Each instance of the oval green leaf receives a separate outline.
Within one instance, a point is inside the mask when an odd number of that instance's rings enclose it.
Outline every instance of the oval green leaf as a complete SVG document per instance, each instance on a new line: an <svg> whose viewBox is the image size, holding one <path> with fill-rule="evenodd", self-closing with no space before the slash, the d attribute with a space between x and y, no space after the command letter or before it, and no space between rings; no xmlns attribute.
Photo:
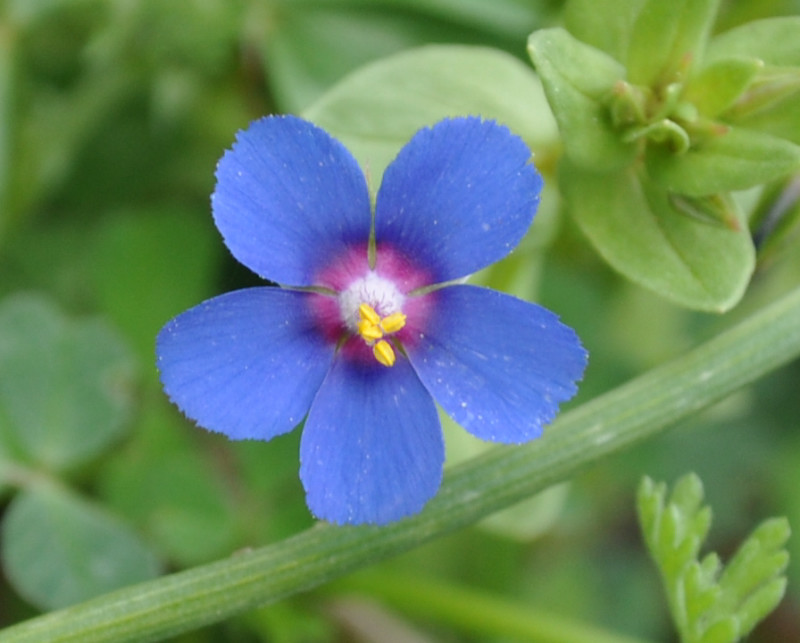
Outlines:
<svg viewBox="0 0 800 643"><path fill-rule="evenodd" d="M134 373L134 363L127 346L114 330L102 321L95 319L73 321L67 318L47 299L31 294L20 294L9 298L0 307L0 421L4 424L0 438L17 458L54 470L76 465L99 453L122 434L131 411Z"/></svg>
<svg viewBox="0 0 800 643"><path fill-rule="evenodd" d="M565 160L560 169L560 185L572 214L597 250L610 265L633 281L680 305L697 310L722 312L736 304L743 294L754 268L755 252L745 225L736 230L699 221L674 209L666 191L648 181L643 181L635 170L604 174L584 171Z"/></svg>
<svg viewBox="0 0 800 643"><path fill-rule="evenodd" d="M499 121L524 138L535 151L554 146L557 140L557 128L538 79L532 70L514 57L495 49L466 46L427 46L392 56L364 67L348 76L304 112L304 116L329 131L348 147L368 173L373 184L377 185L384 169L417 130L447 117L472 114Z"/></svg>
<svg viewBox="0 0 800 643"><path fill-rule="evenodd" d="M20 595L41 609L55 609L67 606L124 586L158 576L159 566L155 557L137 536L124 524L109 514L64 490L50 486L24 490L13 500L6 513L2 528L2 557L7 577Z"/></svg>

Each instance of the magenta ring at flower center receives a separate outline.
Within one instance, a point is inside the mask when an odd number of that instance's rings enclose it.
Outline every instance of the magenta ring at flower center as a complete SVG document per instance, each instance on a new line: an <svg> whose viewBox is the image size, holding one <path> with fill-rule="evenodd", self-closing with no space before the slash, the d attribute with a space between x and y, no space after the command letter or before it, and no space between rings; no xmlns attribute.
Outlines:
<svg viewBox="0 0 800 643"><path fill-rule="evenodd" d="M433 298L427 295L408 295L412 292L431 283L430 273L420 268L392 247L377 244L374 269L369 267L367 244L359 244L348 249L317 274L316 284L337 294L312 294L311 305L320 330L328 340L338 343L354 333L358 319L357 310L359 304L366 303L383 317L399 311L406 315L406 325L391 336L405 346L413 345L418 341L432 311ZM369 350L362 351L358 347L359 343L367 348L362 340L357 342L349 341L343 346L345 354L366 355L373 359Z"/></svg>

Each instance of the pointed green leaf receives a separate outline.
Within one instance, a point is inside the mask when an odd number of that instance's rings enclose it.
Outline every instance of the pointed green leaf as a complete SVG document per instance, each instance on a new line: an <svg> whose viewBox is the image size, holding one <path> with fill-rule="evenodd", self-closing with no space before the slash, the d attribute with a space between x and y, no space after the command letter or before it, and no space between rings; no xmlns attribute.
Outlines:
<svg viewBox="0 0 800 643"><path fill-rule="evenodd" d="M706 41L717 13L719 0L674 0L668 3L661 0L647 0L640 12L634 25L627 58L628 80L633 83L654 88L680 79L674 75L693 61L702 57Z"/></svg>
<svg viewBox="0 0 800 643"><path fill-rule="evenodd" d="M787 581L786 577L775 578L763 585L746 600L738 609L740 620L740 631L742 636L747 636L755 627L761 621L775 609L784 597L787 586Z"/></svg>
<svg viewBox="0 0 800 643"><path fill-rule="evenodd" d="M765 64L765 69L751 96L745 98L742 105L737 104L728 119L742 126L766 132L800 144L800 112L797 108L800 86L796 75L800 67L800 48L797 44L800 31L800 16L785 16L752 21L718 35L711 40L707 53L708 60L713 61L742 56L760 60Z"/></svg>
<svg viewBox="0 0 800 643"><path fill-rule="evenodd" d="M797 107L800 96L800 67L787 70L761 74L752 85L722 116L726 121L741 127L772 135L800 145L800 111Z"/></svg>
<svg viewBox="0 0 800 643"><path fill-rule="evenodd" d="M716 576L721 566L719 559L716 555L710 555L705 557L702 564L695 562L688 568L683 579L685 595L693 598L686 606L686 621L692 623L701 621L702 615L712 608L719 599L721 591L716 584Z"/></svg>
<svg viewBox="0 0 800 643"><path fill-rule="evenodd" d="M702 482L696 474L688 474L680 479L674 486L668 502L677 506L683 516L690 517L697 513L701 506L704 494Z"/></svg>
<svg viewBox="0 0 800 643"><path fill-rule="evenodd" d="M636 144L623 141L612 125L609 106L616 84L624 79L625 71L621 64L603 52L579 41L562 28L535 31L528 40L528 52L542 80L547 97L556 119L564 143L566 155L578 166L594 169L603 168L607 170L622 168L632 163L637 149Z"/></svg>
<svg viewBox="0 0 800 643"><path fill-rule="evenodd" d="M755 255L754 248L744 225L738 231L703 223L674 210L665 190L641 178L634 170L604 174L585 171L568 162L563 162L559 182L571 213L605 260L628 278L681 305L700 310L723 311L734 305L742 296L754 267Z"/></svg>
<svg viewBox="0 0 800 643"><path fill-rule="evenodd" d="M757 58L736 57L717 60L706 66L698 73L692 76L687 84L683 98L693 104L704 117L713 119L733 104L736 99L744 92L763 67L763 63Z"/></svg>
<svg viewBox="0 0 800 643"><path fill-rule="evenodd" d="M579 40L603 51L619 61L625 60L633 26L642 6L647 0L571 0L567 3L564 13L564 22L569 32Z"/></svg>
<svg viewBox="0 0 800 643"><path fill-rule="evenodd" d="M637 515L639 519L639 523L649 548L654 548L660 526L667 486L663 483L656 484L651 478L645 476L640 483L637 493Z"/></svg>
<svg viewBox="0 0 800 643"><path fill-rule="evenodd" d="M154 556L139 538L125 525L109 514L62 489L41 487L22 491L10 504L2 525L2 556L6 573L16 590L30 602L43 609L60 608L127 585L153 578L158 574L159 566Z"/></svg>
<svg viewBox="0 0 800 643"><path fill-rule="evenodd" d="M788 523L783 517L766 521L760 525L740 547L726 567L720 579L720 584L734 605L738 605L765 583L785 571L788 561L788 555L784 548L790 534Z"/></svg>
<svg viewBox="0 0 800 643"><path fill-rule="evenodd" d="M800 67L800 47L798 47L798 35L800 31L800 16L786 16L748 22L714 37L710 42L706 54L706 61L710 62L736 57L744 57L760 59L767 65L782 67Z"/></svg>
<svg viewBox="0 0 800 643"><path fill-rule="evenodd" d="M740 630L738 622L734 617L728 617L715 622L705 629L697 636L693 636L685 640L685 643L734 643L740 639Z"/></svg>
<svg viewBox="0 0 800 643"><path fill-rule="evenodd" d="M417 130L449 116L473 114L497 120L522 137L536 151L556 144L558 135L556 125L536 74L527 66L512 56L489 47L454 46L428 46L404 52L363 67L345 78L304 112L305 116L337 137L350 149L371 177L371 183L377 186L384 169L402 147Z"/></svg>
<svg viewBox="0 0 800 643"><path fill-rule="evenodd" d="M773 136L754 131L731 127L726 133L695 145L686 154L675 154L664 146L649 146L647 154L647 170L652 179L668 191L688 196L705 196L723 192L742 190L783 178L800 169L800 146Z"/></svg>
<svg viewBox="0 0 800 643"><path fill-rule="evenodd" d="M708 532L711 514L709 506L702 506L702 483L693 473L677 482L663 513L668 518L654 542L648 535L653 528L650 516L642 511L655 495L653 482L646 478L639 487L639 518L648 548L659 569L668 600L672 616L683 643L734 643L744 636L777 605L785 589L785 571L789 557L784 548L789 535L788 522L782 518L768 520L761 524L742 545L724 572L718 556L712 552L697 562L697 556ZM694 553L688 561L682 557L690 551ZM671 549L667 543L673 540L677 545Z"/></svg>
<svg viewBox="0 0 800 643"><path fill-rule="evenodd" d="M121 435L131 411L134 364L128 348L114 330L100 320L92 319L75 321L68 319L47 299L29 294L19 294L5 300L0 308L0 423L6 424L0 434L20 457L53 469L74 465L96 455Z"/></svg>

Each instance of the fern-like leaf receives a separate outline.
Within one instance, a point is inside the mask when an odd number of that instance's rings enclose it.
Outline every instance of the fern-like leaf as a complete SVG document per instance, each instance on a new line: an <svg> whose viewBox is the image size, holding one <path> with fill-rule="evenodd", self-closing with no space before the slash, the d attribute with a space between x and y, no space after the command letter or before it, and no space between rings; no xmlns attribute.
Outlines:
<svg viewBox="0 0 800 643"><path fill-rule="evenodd" d="M791 531L786 518L773 518L765 521L748 537L725 567L714 552L699 560L699 554L710 529L712 516L710 507L703 505L703 486L696 474L689 474L677 481L668 499L666 484L657 484L647 477L640 484L637 502L639 521L646 545L660 572L673 620L683 643L733 643L742 639L768 614L776 607L785 593L788 558L785 545Z"/></svg>

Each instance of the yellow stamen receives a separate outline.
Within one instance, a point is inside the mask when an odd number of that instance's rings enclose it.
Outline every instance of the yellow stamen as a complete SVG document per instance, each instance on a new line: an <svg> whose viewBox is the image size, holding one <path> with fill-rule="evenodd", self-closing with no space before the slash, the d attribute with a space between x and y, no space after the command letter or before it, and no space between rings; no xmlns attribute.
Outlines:
<svg viewBox="0 0 800 643"><path fill-rule="evenodd" d="M381 326L373 324L370 320L362 319L357 323L357 329L360 336L368 342L371 342L382 338L384 333Z"/></svg>
<svg viewBox="0 0 800 643"><path fill-rule="evenodd" d="M383 365L389 367L393 366L396 360L395 352L389 343L385 340L382 339L376 343L373 348L373 353L377 361Z"/></svg>
<svg viewBox="0 0 800 643"><path fill-rule="evenodd" d="M390 343L385 340L384 336L397 332L406 325L406 315L399 311L390 314L382 318L372 306L366 303L361 303L358 308L359 319L356 326L359 335L367 345L372 347L375 358L378 362L388 367L393 366L396 360L396 355Z"/></svg>
<svg viewBox="0 0 800 643"><path fill-rule="evenodd" d="M383 318L380 322L380 327L385 333L390 334L396 332L404 327L406 322L406 315L401 312L395 312Z"/></svg>
<svg viewBox="0 0 800 643"><path fill-rule="evenodd" d="M361 303L359 306L359 313L361 320L367 321L376 326L380 324L381 319L377 312L375 311L373 307L366 303Z"/></svg>

